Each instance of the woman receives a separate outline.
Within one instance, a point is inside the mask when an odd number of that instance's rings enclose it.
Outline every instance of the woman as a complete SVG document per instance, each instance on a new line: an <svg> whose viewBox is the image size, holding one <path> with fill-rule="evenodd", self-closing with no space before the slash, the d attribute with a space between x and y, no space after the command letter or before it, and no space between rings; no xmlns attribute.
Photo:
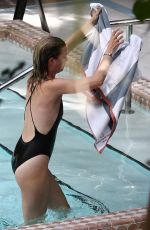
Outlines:
<svg viewBox="0 0 150 230"><path fill-rule="evenodd" d="M67 80L60 78L56 78L56 74L63 70L67 59L67 53L81 40L85 37L84 34L96 23L100 10L92 13L92 18L65 44L65 42L59 38L50 36L43 39L39 42L35 48L33 58L33 66L34 68L32 76L29 78L27 86L26 103L24 118L24 126L22 134L16 146L12 160L12 167L16 177L17 182L21 190L22 196L22 206L25 223L29 223L30 221L40 217L45 213L48 208L53 209L61 209L68 210L70 207L63 193L48 168L48 164L52 153L58 126L63 114L62 95L71 93L82 92L93 89L103 84L105 78L110 65L112 61L112 54L122 41L122 32L119 30L114 31L110 40L105 54L101 63L92 77L79 80Z"/></svg>

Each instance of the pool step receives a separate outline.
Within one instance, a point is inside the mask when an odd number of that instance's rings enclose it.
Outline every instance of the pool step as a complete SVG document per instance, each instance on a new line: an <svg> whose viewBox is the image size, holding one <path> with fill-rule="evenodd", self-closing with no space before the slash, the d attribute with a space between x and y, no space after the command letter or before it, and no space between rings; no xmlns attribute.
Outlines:
<svg viewBox="0 0 150 230"><path fill-rule="evenodd" d="M24 48L29 48L32 50L38 41L44 36L50 35L49 34L49 33L44 31L41 29L33 26L21 20L6 20L4 21L0 21L0 32L1 30L0 36L0 40L8 40L12 42L15 42Z"/></svg>

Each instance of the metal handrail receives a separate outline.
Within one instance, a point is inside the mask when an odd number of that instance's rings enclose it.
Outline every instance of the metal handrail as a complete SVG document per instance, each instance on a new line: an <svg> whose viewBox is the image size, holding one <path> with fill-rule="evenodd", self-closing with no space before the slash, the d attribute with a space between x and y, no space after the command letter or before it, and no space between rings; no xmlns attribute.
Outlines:
<svg viewBox="0 0 150 230"><path fill-rule="evenodd" d="M133 25L137 24L150 23L150 19L146 19L143 21L141 21L137 19L122 19L124 20L112 21L109 23L113 26L127 26L127 34L126 39L129 40L130 36L133 32ZM122 113L130 114L134 113L134 110L131 109L132 100L131 85L130 88L129 88L125 98L124 106L124 110L122 110Z"/></svg>
<svg viewBox="0 0 150 230"><path fill-rule="evenodd" d="M5 83L4 82L1 86L0 84L0 91L1 91L11 85L17 82L25 77L26 75L27 74L33 70L33 66L30 67L23 71L19 74L17 75L12 79L11 79Z"/></svg>
<svg viewBox="0 0 150 230"><path fill-rule="evenodd" d="M124 26L128 26L128 36L130 36L132 32L132 30L131 26L135 24L141 24L150 22L150 19L147 19L142 22L140 20L136 19L124 19L122 20L118 20L110 21L110 24L113 26L121 25ZM1 85L0 86L0 91L11 85L24 78L26 74L27 74L33 70L33 66L30 67L22 72L22 73L19 74L12 79Z"/></svg>
<svg viewBox="0 0 150 230"><path fill-rule="evenodd" d="M150 22L150 17L149 19L145 19L144 21L137 20L139 19L133 18L135 19L128 19L118 20L110 21L110 24L113 26L119 25L126 26L133 24L132 25L138 24L142 24Z"/></svg>

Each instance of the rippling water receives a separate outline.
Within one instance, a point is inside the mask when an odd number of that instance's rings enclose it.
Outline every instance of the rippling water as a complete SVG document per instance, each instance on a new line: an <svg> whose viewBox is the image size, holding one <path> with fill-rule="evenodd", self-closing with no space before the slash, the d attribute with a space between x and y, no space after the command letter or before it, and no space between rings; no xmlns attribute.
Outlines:
<svg viewBox="0 0 150 230"><path fill-rule="evenodd" d="M55 147L49 166L53 174L54 174L61 180L60 184L72 208L69 213L48 211L45 220L47 222L62 219L101 214L116 211L146 206L147 204L150 181L150 172L135 162L115 151L108 148L107 147L102 155L97 153L93 146L93 140L91 137L66 123L65 121L61 121L59 128ZM0 150L0 229L4 229L10 226L14 226L22 224L23 222L21 206L21 195L12 172L10 162L10 156L7 152L7 150L1 147ZM0 133L0 143L12 151L21 132L23 120L24 100L14 93L7 90L1 93L2 102L0 106L1 111L0 116L0 126L2 131ZM61 181L65 182L66 184L62 183Z"/></svg>

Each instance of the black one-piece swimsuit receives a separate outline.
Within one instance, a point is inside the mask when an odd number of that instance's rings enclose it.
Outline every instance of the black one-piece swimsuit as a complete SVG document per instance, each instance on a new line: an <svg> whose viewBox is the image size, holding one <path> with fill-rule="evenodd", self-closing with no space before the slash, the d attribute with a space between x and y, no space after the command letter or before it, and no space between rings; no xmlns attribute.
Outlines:
<svg viewBox="0 0 150 230"><path fill-rule="evenodd" d="M28 160L38 155L42 154L47 155L50 159L53 150L56 137L57 129L63 114L63 105L61 100L61 102L58 115L55 122L50 130L47 134L43 134L38 131L35 126L32 114L31 105L31 101L32 95L34 90L33 90L26 104L30 103L30 108L31 116L35 131L35 135L33 139L28 142L24 142L22 138L22 134L18 141L15 148L11 163L12 163L12 168L14 173L19 166Z"/></svg>

